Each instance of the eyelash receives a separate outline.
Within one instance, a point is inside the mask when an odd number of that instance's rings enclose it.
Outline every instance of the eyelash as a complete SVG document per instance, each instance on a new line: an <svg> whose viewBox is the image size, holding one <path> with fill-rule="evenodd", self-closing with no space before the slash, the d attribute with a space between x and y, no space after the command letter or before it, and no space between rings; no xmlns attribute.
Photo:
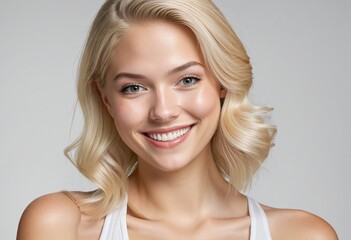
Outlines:
<svg viewBox="0 0 351 240"><path fill-rule="evenodd" d="M200 82L200 78L196 76L192 75L190 75L183 77L178 83L178 85L184 86L186 87L195 85L199 80ZM180 83L186 80L190 80L188 79L192 80L192 83L190 84L182 84Z"/></svg>
<svg viewBox="0 0 351 240"><path fill-rule="evenodd" d="M139 84L130 83L132 84L128 84L122 87L120 91L121 92L124 94L133 94L146 90L146 87L143 86ZM182 87L190 87L196 84L201 79L198 77L193 75L189 75L184 77L176 84L179 85ZM184 84L184 81L190 79L192 82L189 84ZM134 91L132 91L133 86L134 87L138 87L138 90ZM183 85L182 83L183 81Z"/></svg>
<svg viewBox="0 0 351 240"><path fill-rule="evenodd" d="M139 84L128 84L128 85L121 87L123 88L119 91L125 94L132 94L142 91L139 89L145 89L143 90L147 89L143 86ZM130 90L134 87L137 87L140 88L136 91L132 91Z"/></svg>

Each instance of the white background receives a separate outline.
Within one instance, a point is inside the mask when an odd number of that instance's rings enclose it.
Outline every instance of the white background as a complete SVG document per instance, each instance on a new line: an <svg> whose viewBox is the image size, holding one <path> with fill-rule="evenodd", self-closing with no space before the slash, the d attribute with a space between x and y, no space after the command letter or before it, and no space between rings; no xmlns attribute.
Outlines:
<svg viewBox="0 0 351 240"><path fill-rule="evenodd" d="M350 91L351 57L351 2L346 0L309 0L305 1L253 0L216 0L218 4L243 41L251 57L254 70L254 85L251 98L257 103L274 107L272 120L278 127L276 145L249 193L259 201L276 207L305 209L324 218L333 225L341 239L350 239L351 210L350 175L351 96ZM0 0L0 185L1 189L0 212L0 239L15 239L17 225L21 213L29 202L40 195L65 189L72 190L89 190L91 186L64 157L62 151L78 134L81 124L81 116L78 110L71 130L75 101L75 75L81 49L91 22L103 1L69 0L56 1L48 0Z"/></svg>

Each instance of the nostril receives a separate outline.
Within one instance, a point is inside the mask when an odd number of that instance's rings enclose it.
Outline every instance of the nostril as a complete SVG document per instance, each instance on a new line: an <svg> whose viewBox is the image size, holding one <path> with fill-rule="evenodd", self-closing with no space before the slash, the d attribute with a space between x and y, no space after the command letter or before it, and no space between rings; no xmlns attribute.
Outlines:
<svg viewBox="0 0 351 240"><path fill-rule="evenodd" d="M172 108L167 107L154 107L150 112L150 119L154 120L155 121L160 121L162 122L169 121L175 118L179 115L179 112L177 108L176 107Z"/></svg>
<svg viewBox="0 0 351 240"><path fill-rule="evenodd" d="M152 121L159 122L166 122L170 121L178 116L180 111L177 101L178 96L177 93L170 89L166 86L160 86L155 89L153 97L153 105L151 106L150 113L150 118Z"/></svg>

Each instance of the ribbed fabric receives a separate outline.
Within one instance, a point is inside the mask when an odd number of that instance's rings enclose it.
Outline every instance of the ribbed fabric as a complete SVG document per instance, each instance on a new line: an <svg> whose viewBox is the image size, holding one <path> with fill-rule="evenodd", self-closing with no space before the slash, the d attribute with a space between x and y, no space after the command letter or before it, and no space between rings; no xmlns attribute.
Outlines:
<svg viewBox="0 0 351 240"><path fill-rule="evenodd" d="M127 213L127 198L122 205L121 207L107 215L105 218L104 224L101 235L99 240L128 240L128 235L126 219Z"/></svg>
<svg viewBox="0 0 351 240"><path fill-rule="evenodd" d="M128 235L126 219L127 213L127 200L125 200L121 207L107 215L105 219L104 224L100 238L100 240L128 240ZM248 197L248 203L249 213L251 221L250 234L250 240L271 240L271 236L267 219L265 213L260 205L253 199Z"/></svg>
<svg viewBox="0 0 351 240"><path fill-rule="evenodd" d="M251 222L250 233L250 240L271 240L271 236L270 232L267 218L265 213L260 205L253 199L248 197L248 205L250 218Z"/></svg>

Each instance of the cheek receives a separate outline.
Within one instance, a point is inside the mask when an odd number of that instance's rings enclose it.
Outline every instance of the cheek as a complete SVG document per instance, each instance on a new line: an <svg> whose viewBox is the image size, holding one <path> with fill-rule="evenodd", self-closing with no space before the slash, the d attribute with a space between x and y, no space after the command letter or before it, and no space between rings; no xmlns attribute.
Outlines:
<svg viewBox="0 0 351 240"><path fill-rule="evenodd" d="M117 101L113 104L112 108L112 112L117 131L121 134L119 135L124 135L123 133L127 130L133 129L141 123L145 117L145 113L142 111L146 108L139 107L143 105L141 105L136 102L129 101L125 101L121 100L122 101Z"/></svg>
<svg viewBox="0 0 351 240"><path fill-rule="evenodd" d="M198 91L196 95L191 96L186 100L185 104L187 104L188 108L188 110L192 112L196 117L200 118L204 118L209 117L215 114L217 118L219 116L220 108L220 104L218 90L212 87L208 87L202 89Z"/></svg>

